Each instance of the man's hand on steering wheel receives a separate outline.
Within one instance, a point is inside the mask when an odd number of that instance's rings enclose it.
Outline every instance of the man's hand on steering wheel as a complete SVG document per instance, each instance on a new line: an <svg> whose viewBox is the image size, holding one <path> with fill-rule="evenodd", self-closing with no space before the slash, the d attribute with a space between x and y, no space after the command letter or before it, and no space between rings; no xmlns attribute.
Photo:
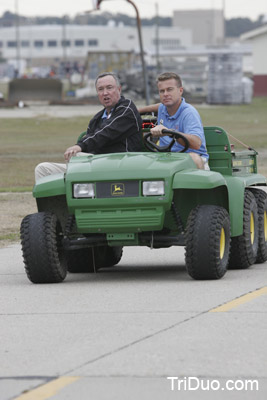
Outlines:
<svg viewBox="0 0 267 400"><path fill-rule="evenodd" d="M187 138L183 135L182 134L175 131L170 130L166 128L162 125L157 125L144 135L144 143L147 148L151 151L166 152L170 152L177 139L181 139L183 143L181 144L185 147L179 152L185 152L189 147L189 142ZM158 146L158 145L149 139L152 137L161 137L163 136L169 136L173 139L172 140L168 145L164 146Z"/></svg>
<svg viewBox="0 0 267 400"><path fill-rule="evenodd" d="M159 137L166 136L166 134L162 133L162 129L163 130L169 129L167 128L161 124L160 124L158 125L157 125L150 129L150 131L152 135L152 137Z"/></svg>

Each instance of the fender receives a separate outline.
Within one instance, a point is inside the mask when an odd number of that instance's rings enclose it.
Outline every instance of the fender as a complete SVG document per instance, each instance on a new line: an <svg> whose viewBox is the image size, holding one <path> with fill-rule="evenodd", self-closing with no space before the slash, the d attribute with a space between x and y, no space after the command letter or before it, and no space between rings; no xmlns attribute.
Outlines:
<svg viewBox="0 0 267 400"><path fill-rule="evenodd" d="M48 197L67 194L66 193L65 184L65 176L65 173L55 174L44 177L39 180L38 181L35 185L33 189L33 195L35 198Z"/></svg>
<svg viewBox="0 0 267 400"><path fill-rule="evenodd" d="M210 189L221 186L226 186L226 182L224 177L219 173L211 171L207 171L194 169L194 170L185 171L174 174L173 185L173 189Z"/></svg>
<svg viewBox="0 0 267 400"><path fill-rule="evenodd" d="M240 236L243 232L243 215L244 195L245 187L248 186L245 178L228 176L224 176L217 172L200 170L194 170L190 171L186 171L175 174L173 182L173 189L186 189L211 190L220 187L225 187L228 194L228 208L231 224L231 236Z"/></svg>

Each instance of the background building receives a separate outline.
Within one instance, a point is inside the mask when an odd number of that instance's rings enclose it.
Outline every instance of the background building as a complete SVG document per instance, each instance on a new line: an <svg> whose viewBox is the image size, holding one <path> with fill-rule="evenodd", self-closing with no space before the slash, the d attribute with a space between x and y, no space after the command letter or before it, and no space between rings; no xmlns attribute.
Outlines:
<svg viewBox="0 0 267 400"><path fill-rule="evenodd" d="M209 10L194 10L174 11L173 18L173 26L183 28L185 29L189 27L192 31L192 43L196 45L198 44L215 45L219 45L224 43L224 15L223 10L218 10L213 9Z"/></svg>
<svg viewBox="0 0 267 400"><path fill-rule="evenodd" d="M26 60L28 67L42 66L56 64L63 61L71 61L84 62L88 54L96 52L132 52L135 54L139 54L139 48L138 33L135 27L121 25L115 26L112 20L108 25L103 26L73 25L39 25L21 26L18 33L17 27L0 28L0 52L3 58L7 60L15 60L19 57L22 60ZM177 50L184 46L190 46L192 42L191 30L177 27L161 27L159 40L156 35L156 29L153 27L144 27L142 30L144 49L148 57L157 51L157 45L159 52L170 50Z"/></svg>
<svg viewBox="0 0 267 400"><path fill-rule="evenodd" d="M252 44L252 62L254 86L254 96L267 96L267 51L266 53L267 45L267 25L263 25L263 26L248 32L240 36L241 41L246 42Z"/></svg>
<svg viewBox="0 0 267 400"><path fill-rule="evenodd" d="M7 76L11 79L15 77L54 77L67 80L71 92L71 85L85 87L87 80L94 80L98 73L108 70L120 73L120 77L127 90L134 90L136 94L143 96L143 83L138 32L135 25L131 26L109 19L107 25L77 25L70 23L43 25L35 25L27 24L0 28L0 77ZM266 46L267 34L266 25L242 35L242 42L237 36L230 43L225 43L223 10L191 10L189 11L175 11L173 17L173 26L161 26L151 25L142 27L143 44L151 96L154 96L155 78L156 74L167 70L171 70L181 75L184 86L191 95L203 99L210 93L215 93L215 89L221 94L225 92L217 85L222 77L215 75L215 71L226 67L225 59L230 55L231 61L237 56L239 63L228 63L233 70L235 64L239 67L234 83L238 80L236 92L242 90L241 80L243 76L250 77L254 74L255 88L255 95L265 94L265 81L267 74ZM225 101L239 102L236 98L231 100L229 95L225 94ZM213 61L216 54L218 62L215 69ZM7 65L12 66L8 75L5 69ZM254 54L252 63L252 45ZM210 75L212 70L213 75L212 80Z"/></svg>

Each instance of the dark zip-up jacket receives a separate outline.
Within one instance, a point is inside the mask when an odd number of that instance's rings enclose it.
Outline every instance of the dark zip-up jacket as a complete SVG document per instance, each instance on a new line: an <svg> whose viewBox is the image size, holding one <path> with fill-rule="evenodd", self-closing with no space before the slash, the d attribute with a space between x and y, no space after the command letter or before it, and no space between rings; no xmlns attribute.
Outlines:
<svg viewBox="0 0 267 400"><path fill-rule="evenodd" d="M102 110L95 115L89 123L87 130L87 134L77 143L81 148L83 153L84 152L95 154L103 154L119 152L137 152L142 151L142 121L139 113L135 105L132 101L121 96L120 99L113 109L109 118L101 119L105 109Z"/></svg>

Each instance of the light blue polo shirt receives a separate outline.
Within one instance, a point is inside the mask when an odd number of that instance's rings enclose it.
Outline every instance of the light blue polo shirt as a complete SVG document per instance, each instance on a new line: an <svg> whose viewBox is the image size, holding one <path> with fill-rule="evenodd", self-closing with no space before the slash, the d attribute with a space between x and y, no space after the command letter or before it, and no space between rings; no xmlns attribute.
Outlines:
<svg viewBox="0 0 267 400"><path fill-rule="evenodd" d="M210 157L207 153L206 144L203 128L200 116L197 110L191 105L187 103L183 97L182 101L176 113L172 116L169 115L166 106L160 104L158 111L158 124L162 124L168 129L178 131L182 133L192 134L198 136L201 140L201 147L197 150L189 148L186 152L194 152L208 159ZM160 138L160 146L168 145L172 138L165 136ZM172 148L172 151L177 152L182 150L184 147L177 142L176 141Z"/></svg>
<svg viewBox="0 0 267 400"><path fill-rule="evenodd" d="M106 109L105 109L103 114L101 118L104 119L110 118L111 114L113 110L113 108L112 108L108 116L107 111Z"/></svg>

